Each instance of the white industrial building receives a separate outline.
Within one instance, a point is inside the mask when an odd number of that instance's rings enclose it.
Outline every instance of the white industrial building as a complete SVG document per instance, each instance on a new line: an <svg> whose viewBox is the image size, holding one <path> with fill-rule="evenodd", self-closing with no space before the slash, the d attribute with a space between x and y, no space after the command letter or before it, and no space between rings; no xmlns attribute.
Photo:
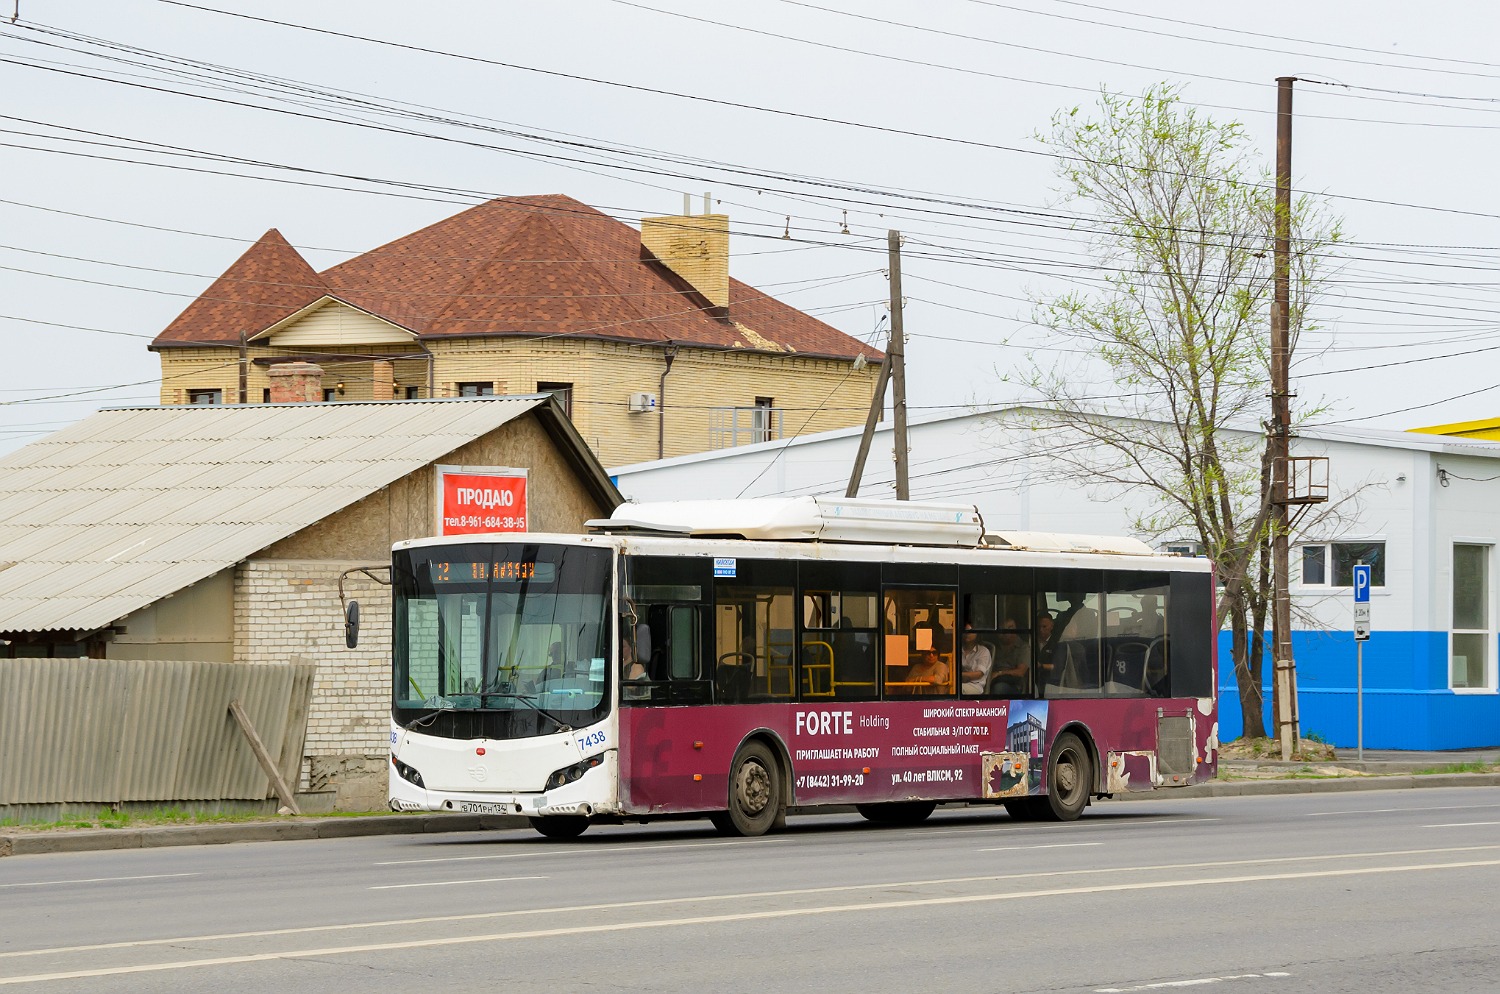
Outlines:
<svg viewBox="0 0 1500 994"><path fill-rule="evenodd" d="M1357 559L1373 563L1372 636L1364 648L1365 745L1375 748L1448 749L1500 745L1500 680L1497 675L1495 551L1500 525L1500 444L1401 432L1329 428L1302 431L1293 444L1293 456L1327 456L1329 503L1303 519L1293 552L1294 653L1297 659L1301 728L1342 746L1356 740L1356 659L1350 567ZM1031 410L1004 407L911 421L911 498L977 504L989 531L1014 530L1129 535L1133 497L1104 488L1046 479ZM844 494L860 440L860 429L848 429L621 467L611 472L628 501ZM859 492L860 497L895 497L890 422L877 430ZM1224 739L1238 736L1242 718L1225 633L1220 646L1221 723ZM1164 549L1194 553L1189 535L1137 535Z"/></svg>

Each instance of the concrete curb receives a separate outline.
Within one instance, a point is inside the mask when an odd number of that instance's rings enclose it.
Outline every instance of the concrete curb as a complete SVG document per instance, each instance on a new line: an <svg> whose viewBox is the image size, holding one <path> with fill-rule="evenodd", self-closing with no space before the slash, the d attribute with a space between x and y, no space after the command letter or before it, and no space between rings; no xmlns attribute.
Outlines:
<svg viewBox="0 0 1500 994"><path fill-rule="evenodd" d="M529 827L529 819L513 816L453 814L407 815L323 818L221 824L115 829L12 831L0 833L0 858L5 856L238 843L327 839L382 835L410 835L509 830ZM1185 798L1252 796L1448 787L1500 786L1500 774L1435 774L1419 776L1408 775L1215 782L1149 792L1116 794L1114 800L1143 801ZM826 813L852 810L846 806L814 809Z"/></svg>

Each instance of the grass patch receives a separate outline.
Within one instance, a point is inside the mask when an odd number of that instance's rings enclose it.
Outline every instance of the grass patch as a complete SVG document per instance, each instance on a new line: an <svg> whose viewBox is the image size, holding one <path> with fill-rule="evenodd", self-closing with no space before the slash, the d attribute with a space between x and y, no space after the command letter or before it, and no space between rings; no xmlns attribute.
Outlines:
<svg viewBox="0 0 1500 994"><path fill-rule="evenodd" d="M1415 775L1482 773L1492 772L1496 767L1478 761L1453 764L1437 767L1427 768L1416 771Z"/></svg>
<svg viewBox="0 0 1500 994"><path fill-rule="evenodd" d="M295 817L261 813L196 811L178 807L161 807L143 811L119 811L106 807L98 810L92 817L75 815L52 821L23 821L13 818L0 819L0 829L14 829L28 831L70 830L75 829L117 829L261 822L275 820L288 820ZM392 812L390 811L333 812L301 816L323 818L331 817L354 818L388 815Z"/></svg>

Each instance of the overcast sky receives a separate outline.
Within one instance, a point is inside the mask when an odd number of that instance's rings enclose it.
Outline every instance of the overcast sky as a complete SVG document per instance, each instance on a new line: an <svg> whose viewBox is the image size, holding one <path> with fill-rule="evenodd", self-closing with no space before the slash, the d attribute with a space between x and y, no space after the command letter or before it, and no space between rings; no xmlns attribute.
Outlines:
<svg viewBox="0 0 1500 994"><path fill-rule="evenodd" d="M1092 103L1100 85L1129 94L1168 81L1207 114L1241 121L1272 158L1276 76L1296 75L1295 186L1325 195L1349 238L1296 373L1299 398L1331 405L1318 422L1400 428L1500 415L1500 194L1493 176L1500 157L1500 4L1360 2L1217 4L967 0L820 6L786 0L692 4L679 0L488 3L27 0L0 0L0 336L0 453L34 440L103 407L157 402L159 363L145 345L267 228L277 227L319 270L492 196L565 193L626 221L681 211L683 191L731 216L733 274L865 340L883 341L885 230L904 231L910 397L915 412L1029 399L1004 373L1029 355L1066 361L1070 345L1029 325L1029 298L1088 284L1087 243L1059 217L1053 163L1033 139L1057 109Z"/></svg>

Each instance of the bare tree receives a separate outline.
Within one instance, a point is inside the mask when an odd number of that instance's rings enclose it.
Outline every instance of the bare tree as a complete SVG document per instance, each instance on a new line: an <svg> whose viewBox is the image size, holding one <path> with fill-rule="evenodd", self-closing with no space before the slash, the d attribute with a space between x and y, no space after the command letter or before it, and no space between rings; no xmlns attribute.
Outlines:
<svg viewBox="0 0 1500 994"><path fill-rule="evenodd" d="M1263 635L1269 585L1270 467L1263 427L1269 415L1269 310L1273 289L1274 186L1240 123L1219 123L1181 103L1173 86L1149 88L1139 99L1102 92L1093 118L1073 109L1055 114L1050 133L1038 137L1057 152L1064 202L1077 213L1076 228L1089 233L1096 267L1085 288L1037 301L1037 323L1083 346L1086 360L1062 365L1034 355L1022 378L1039 394L1044 411L1035 421L1053 471L1109 490L1146 496L1132 526L1144 536L1194 537L1217 565L1222 591L1218 622L1229 626L1246 735L1264 736L1262 685ZM1321 251L1339 238L1338 226L1304 196L1294 203L1291 338L1294 347L1320 283ZM1299 419L1318 413L1303 407Z"/></svg>

